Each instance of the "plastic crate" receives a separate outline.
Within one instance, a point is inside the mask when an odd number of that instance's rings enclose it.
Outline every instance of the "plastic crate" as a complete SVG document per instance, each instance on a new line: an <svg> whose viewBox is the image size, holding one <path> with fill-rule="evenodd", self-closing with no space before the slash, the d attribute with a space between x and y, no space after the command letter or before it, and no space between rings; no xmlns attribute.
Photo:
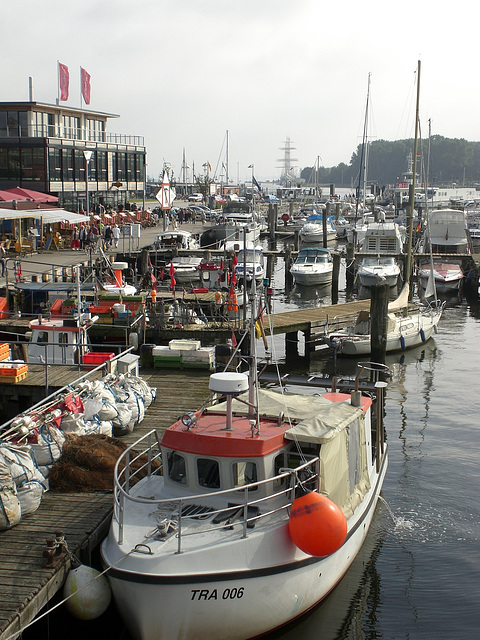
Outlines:
<svg viewBox="0 0 480 640"><path fill-rule="evenodd" d="M114 358L116 354L109 352L90 352L83 355L82 361L84 365L97 366Z"/></svg>

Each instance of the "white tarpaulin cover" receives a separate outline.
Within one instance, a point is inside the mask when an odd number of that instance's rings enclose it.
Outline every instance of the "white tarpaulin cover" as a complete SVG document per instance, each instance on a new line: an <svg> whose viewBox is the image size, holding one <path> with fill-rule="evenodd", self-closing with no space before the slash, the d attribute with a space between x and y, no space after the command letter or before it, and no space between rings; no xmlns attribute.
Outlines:
<svg viewBox="0 0 480 640"><path fill-rule="evenodd" d="M317 396L282 393L265 389L258 389L260 417L268 417L276 419L282 411L286 418L296 423L284 432L287 439L312 442L321 444L328 441L364 412L361 408L354 407L348 402L336 402ZM234 399L232 403L233 412L237 414L247 413L246 405ZM222 403L214 407L215 412L226 412L226 404ZM248 401L248 393L238 396L244 401Z"/></svg>
<svg viewBox="0 0 480 640"><path fill-rule="evenodd" d="M282 411L292 424L284 433L285 438L296 441L300 444L304 442L320 444L320 478L319 491L327 496L341 508L347 518L351 516L370 487L367 464L365 428L365 415L362 408L352 406L349 401L336 402L317 396L283 393L259 388L258 394L261 417L277 418ZM233 398L232 409L235 414L244 414L247 410L246 405ZM214 412L226 412L226 402L213 407ZM239 396L243 401L248 401L248 393Z"/></svg>

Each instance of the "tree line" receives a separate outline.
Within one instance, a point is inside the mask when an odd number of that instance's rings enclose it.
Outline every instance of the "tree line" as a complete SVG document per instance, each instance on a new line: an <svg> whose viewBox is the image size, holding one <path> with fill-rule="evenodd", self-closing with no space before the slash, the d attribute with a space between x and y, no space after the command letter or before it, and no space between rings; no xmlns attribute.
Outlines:
<svg viewBox="0 0 480 640"><path fill-rule="evenodd" d="M463 139L451 139L435 134L427 141L420 141L417 146L417 173L421 182L425 182L428 171L428 183L437 186L450 186L454 183L458 186L472 186L480 182L480 142L474 142ZM398 183L409 168L413 156L414 142L413 138L395 141L377 140L368 143L367 183L381 187ZM363 169L365 149L360 143L350 158L350 164L342 163L334 167L304 167L300 176L306 185L333 183L340 186L356 188L361 178L363 184Z"/></svg>

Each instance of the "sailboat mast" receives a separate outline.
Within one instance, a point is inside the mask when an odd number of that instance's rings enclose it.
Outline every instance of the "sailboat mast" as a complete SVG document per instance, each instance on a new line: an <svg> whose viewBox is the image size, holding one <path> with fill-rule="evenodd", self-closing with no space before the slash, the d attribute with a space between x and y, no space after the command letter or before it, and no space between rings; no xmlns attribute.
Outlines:
<svg viewBox="0 0 480 640"><path fill-rule="evenodd" d="M412 274L412 250L413 224L415 197L416 175L417 157L418 139L419 117L420 82L421 60L418 61L417 76L417 91L416 104L415 127L414 152L413 165L412 169L413 173L411 189L409 201L409 211L408 244L407 261L406 280L411 282ZM412 292L412 287L410 287L410 292Z"/></svg>
<svg viewBox="0 0 480 640"><path fill-rule="evenodd" d="M363 205L365 205L366 172L367 157L366 148L367 141L368 119L371 73L368 74L367 94L365 114L363 135L361 156L360 161L359 178L357 192L356 202L355 221L357 221L360 196L360 188L363 183ZM362 179L362 171L363 173L363 182Z"/></svg>
<svg viewBox="0 0 480 640"><path fill-rule="evenodd" d="M229 181L229 133L227 129L226 132L226 183L228 189Z"/></svg>

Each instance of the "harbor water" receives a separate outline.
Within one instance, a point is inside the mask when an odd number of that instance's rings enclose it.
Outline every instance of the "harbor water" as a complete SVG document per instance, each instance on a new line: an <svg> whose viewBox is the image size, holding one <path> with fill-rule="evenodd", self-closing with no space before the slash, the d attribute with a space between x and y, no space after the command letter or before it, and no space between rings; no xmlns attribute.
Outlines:
<svg viewBox="0 0 480 640"><path fill-rule="evenodd" d="M480 441L479 435L480 395L476 389L480 358L480 306L478 301L448 299L437 335L422 346L402 353L386 356L393 377L386 391L385 423L389 453L389 466L380 503L363 549L341 582L322 604L301 619L267 636L269 640L373 640L379 638L401 640L471 640L480 628ZM107 633L123 640L129 638L113 607L101 618L92 622L74 621L65 614L50 617L48 623L24 633L23 638L103 638ZM318 351L306 368L303 360L284 363L283 338L275 338L275 348L283 366L298 373L356 375L358 360L338 357L335 368L330 354ZM330 304L329 295L325 290L301 291L294 288L288 295L283 289L284 274L280 260L275 269L276 291L274 305L276 311L315 304ZM277 589L282 590L282 577L277 576ZM182 616L182 611L172 611L172 615Z"/></svg>

